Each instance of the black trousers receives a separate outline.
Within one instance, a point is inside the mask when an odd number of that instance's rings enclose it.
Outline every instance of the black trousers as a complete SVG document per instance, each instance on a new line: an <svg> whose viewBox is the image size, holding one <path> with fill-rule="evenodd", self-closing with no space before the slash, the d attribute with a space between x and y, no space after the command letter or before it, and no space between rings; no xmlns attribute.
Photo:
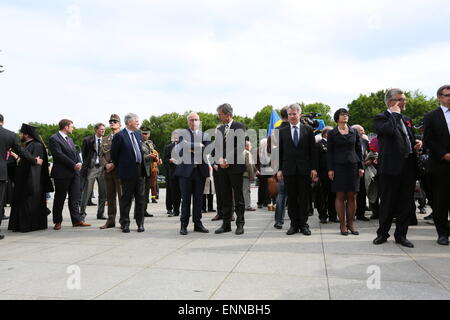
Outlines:
<svg viewBox="0 0 450 320"><path fill-rule="evenodd" d="M450 198L449 194L450 190L450 174L432 174L433 190L433 217L438 236L449 237L450 233L448 220L448 216L450 211Z"/></svg>
<svg viewBox="0 0 450 320"><path fill-rule="evenodd" d="M181 194L179 182L179 178L177 177L173 177L168 175L167 177L166 186L166 207L167 211L172 211L172 209L174 213L179 213L180 211L181 198Z"/></svg>
<svg viewBox="0 0 450 320"><path fill-rule="evenodd" d="M327 176L320 175L320 182L319 186L317 190L316 201L317 201L316 205L319 215L319 219L324 220L329 219L334 221L337 217L335 206L336 193L331 192L331 182Z"/></svg>
<svg viewBox="0 0 450 320"><path fill-rule="evenodd" d="M189 223L189 221L191 214L191 198L192 200L192 213L194 225L201 225L202 211L203 192L206 179L203 177L198 169L194 169L191 174L190 178L179 177L180 188L182 201L180 221L182 226L187 227Z"/></svg>
<svg viewBox="0 0 450 320"><path fill-rule="evenodd" d="M288 214L291 221L291 227L296 228L301 228L307 226L308 214L308 204L310 200L310 196L309 193L311 188L309 187L310 183L310 177L301 175L293 175L291 176L284 176L288 199Z"/></svg>
<svg viewBox="0 0 450 320"><path fill-rule="evenodd" d="M411 157L406 160L402 171L400 175L393 175L379 174L379 181L380 204L379 213L379 228L377 232L378 236L389 237L389 233L392 223L394 217L396 217L396 222L395 239L406 237L413 209L415 205L414 200L414 195L416 180L416 176L414 159Z"/></svg>
<svg viewBox="0 0 450 320"><path fill-rule="evenodd" d="M130 225L130 219L129 215L133 199L133 197L135 202L134 213L134 218L138 226L144 224L144 195L145 183L144 178L145 174L142 166L136 163L136 174L135 178L125 180L121 179L122 194L121 198L119 202L120 210L120 222L121 226Z"/></svg>
<svg viewBox="0 0 450 320"><path fill-rule="evenodd" d="M213 168L213 173L214 183L216 194L216 202L217 214L218 216L223 218L223 214L222 197L222 193L220 189L220 180L218 172L214 169Z"/></svg>
<svg viewBox="0 0 450 320"><path fill-rule="evenodd" d="M63 219L63 215L62 214L65 201L68 194L68 205L70 213L72 224L81 222L82 218L80 214L80 175L75 175L70 179L54 179L55 189L53 208L53 224L62 223Z"/></svg>
<svg viewBox="0 0 450 320"><path fill-rule="evenodd" d="M213 207L213 201L214 195L212 194L203 194L202 210L204 211L208 211L210 212L214 210Z"/></svg>
<svg viewBox="0 0 450 320"><path fill-rule="evenodd" d="M229 168L225 169L220 169L221 171L218 176L219 178L219 187L222 199L221 200L222 204L223 222L224 225L230 225L233 214L233 195L236 215L236 225L244 226L245 222L244 214L245 212L245 204L243 192L243 173L232 173Z"/></svg>
<svg viewBox="0 0 450 320"><path fill-rule="evenodd" d="M0 181L0 226L4 215L5 200L6 194L6 188L7 182L5 181Z"/></svg>
<svg viewBox="0 0 450 320"><path fill-rule="evenodd" d="M258 176L259 183L258 190L258 198L257 205L267 206L270 202L270 198L268 192L268 180L269 176L265 176L259 175L261 176Z"/></svg>
<svg viewBox="0 0 450 320"><path fill-rule="evenodd" d="M360 177L360 185L359 192L357 196L357 203L356 216L359 217L364 217L365 215L367 204L366 206L366 201L367 195L365 185L365 181L364 177Z"/></svg>

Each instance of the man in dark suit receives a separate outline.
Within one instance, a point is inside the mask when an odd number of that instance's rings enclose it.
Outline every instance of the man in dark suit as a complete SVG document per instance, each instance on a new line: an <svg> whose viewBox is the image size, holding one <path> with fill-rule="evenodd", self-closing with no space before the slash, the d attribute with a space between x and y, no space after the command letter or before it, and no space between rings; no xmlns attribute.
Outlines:
<svg viewBox="0 0 450 320"><path fill-rule="evenodd" d="M122 195L119 202L120 210L120 222L123 233L130 233L129 227L130 221L129 213L131 208L133 197L135 201L134 215L138 228L137 232L144 232L144 197L145 181L144 183L145 172L142 147L142 137L138 130L139 126L139 119L137 115L129 113L124 117L126 128L121 131L114 136L111 148L111 157L114 165L117 169L122 189Z"/></svg>
<svg viewBox="0 0 450 320"><path fill-rule="evenodd" d="M164 149L163 159L163 163L165 168L166 174L166 205L167 213L169 217L179 216L180 214L181 194L179 184L179 179L175 175L176 166L175 161L172 157L172 151L177 144L179 134L174 132L171 139L171 143L166 145Z"/></svg>
<svg viewBox="0 0 450 320"><path fill-rule="evenodd" d="M404 92L399 89L389 89L386 93L385 100L388 110L374 117L374 122L379 144L379 155L378 164L380 201L379 218L379 226L376 239L372 242L376 245L384 243L390 237L389 232L395 214L396 222L395 241L406 247L413 248L414 246L406 237L411 216L414 206L414 194L417 171L417 162L416 151L422 147L422 142L415 139L410 119L400 113L406 109L407 100Z"/></svg>
<svg viewBox="0 0 450 320"><path fill-rule="evenodd" d="M221 227L214 232L217 234L231 232L231 224L233 213L233 199L234 197L235 211L237 216L236 223L237 228L235 232L238 236L243 234L245 221L244 217L245 209L245 204L243 192L243 175L246 169L244 153L245 147L245 133L246 129L244 125L238 122L233 120L233 108L228 104L223 104L217 108L218 116L223 125L218 128L218 137L216 137L215 144L214 156L218 165L217 170L220 190L222 199L221 198L223 217L223 222Z"/></svg>
<svg viewBox="0 0 450 320"><path fill-rule="evenodd" d="M292 235L300 232L310 237L311 232L307 223L308 218L307 203L309 200L309 186L312 180L317 182L317 175L318 163L315 138L312 128L300 123L301 113L301 107L297 104L291 104L288 109L288 115L290 126L279 130L279 170L277 176L279 181L284 179L287 188L288 202L288 212L291 222L291 226L286 235Z"/></svg>
<svg viewBox="0 0 450 320"><path fill-rule="evenodd" d="M85 177L86 182L82 192L81 201L81 206L80 211L84 220L86 216L86 209L92 193L95 181L98 183L98 193L99 197L98 202L97 219L102 220L108 220L104 215L106 196L106 187L104 171L103 167L101 166L102 148L101 149L103 137L105 133L105 125L101 123L97 123L94 127L95 135L86 137L83 141L81 150L83 159L81 174Z"/></svg>
<svg viewBox="0 0 450 320"><path fill-rule="evenodd" d="M34 158L30 153L20 146L17 135L15 133L3 128L4 118L0 113L0 205L4 205L2 203L5 196L6 188L6 184L8 179L7 164L7 152L11 149L18 155L23 158L36 165L42 165L43 161L44 160L39 157ZM4 235L0 234L0 240L4 239ZM0 226L2 221L3 216L0 216Z"/></svg>
<svg viewBox="0 0 450 320"><path fill-rule="evenodd" d="M357 220L364 221L370 221L370 219L365 217L367 198L367 194L365 186L365 179L363 175L360 179L360 188L357 197L357 203L356 216ZM369 151L369 141L363 138L365 134L364 128L360 125L353 125L352 128L357 131L359 138L361 146L362 155L363 163L364 163L367 155Z"/></svg>
<svg viewBox="0 0 450 320"><path fill-rule="evenodd" d="M54 230L60 230L63 219L62 213L65 200L68 194L69 198L68 202L71 219L73 227L87 227L91 225L85 223L80 213L80 171L82 167L80 158L73 141L68 135L73 132L74 126L71 120L64 119L59 122L59 132L53 135L49 139L49 149L53 157L53 165L51 173L51 177L54 179L55 189L53 208L53 214Z"/></svg>
<svg viewBox="0 0 450 320"><path fill-rule="evenodd" d="M189 129L180 132L179 142L175 148L175 154L177 162L177 166L175 174L179 179L182 201L180 222L181 221L180 235L188 235L187 228L189 224L191 200L193 197L193 206L192 211L194 226L194 231L204 233L210 233L203 225L201 221L202 215L202 208L203 192L206 178L209 176L208 165L205 161L204 156L204 149L211 142L207 135L199 130L200 124L200 119L197 113L192 112L187 118Z"/></svg>
<svg viewBox="0 0 450 320"><path fill-rule="evenodd" d="M450 185L450 84L440 87L437 93L437 97L441 105L439 108L427 114L424 120L424 142L427 148L430 150L428 164L428 168L431 176L433 195L433 216L438 236L437 244L449 246L449 236L450 232L449 228L448 217L450 210L450 199L449 195Z"/></svg>

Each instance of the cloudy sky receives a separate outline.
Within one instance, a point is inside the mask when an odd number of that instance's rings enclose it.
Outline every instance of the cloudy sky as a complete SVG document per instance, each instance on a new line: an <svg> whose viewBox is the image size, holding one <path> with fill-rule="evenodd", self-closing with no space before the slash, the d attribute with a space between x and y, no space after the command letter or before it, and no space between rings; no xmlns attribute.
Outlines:
<svg viewBox="0 0 450 320"><path fill-rule="evenodd" d="M410 0L406 1L364 0L322 0L310 1L288 0L153 0L81 0L77 1L55 0L0 0L0 63L6 71L0 75L0 111L5 117L5 126L16 131L22 122L56 123L62 118L71 118L78 127L101 121L106 122L111 113L125 114L131 111L144 118L169 112L183 112L189 109L213 112L220 103L229 102L238 114L252 116L262 107L269 104L279 108L295 101L328 103L334 109L345 106L361 93L367 93L389 87L399 87L409 90L420 89L431 97L440 85L450 82L450 36L450 8L448 0Z"/></svg>

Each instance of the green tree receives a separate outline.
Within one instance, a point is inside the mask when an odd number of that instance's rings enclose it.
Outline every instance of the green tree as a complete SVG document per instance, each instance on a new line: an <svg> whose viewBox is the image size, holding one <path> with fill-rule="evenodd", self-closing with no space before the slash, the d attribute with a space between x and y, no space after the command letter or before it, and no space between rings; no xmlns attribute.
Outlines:
<svg viewBox="0 0 450 320"><path fill-rule="evenodd" d="M331 116L330 111L331 113L331 107L325 104L320 102L310 104L306 105L302 103L302 113L305 114L318 113L322 114L314 119L319 119L324 120L327 126L331 126L335 125L334 121Z"/></svg>

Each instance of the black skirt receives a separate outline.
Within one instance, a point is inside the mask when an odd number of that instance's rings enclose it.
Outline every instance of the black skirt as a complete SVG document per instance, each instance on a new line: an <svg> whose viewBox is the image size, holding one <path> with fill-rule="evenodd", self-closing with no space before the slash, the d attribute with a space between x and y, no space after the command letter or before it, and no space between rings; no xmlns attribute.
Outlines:
<svg viewBox="0 0 450 320"><path fill-rule="evenodd" d="M351 162L347 164L335 164L335 169L334 180L331 185L331 192L359 192L360 186L359 168L357 163L352 164Z"/></svg>

